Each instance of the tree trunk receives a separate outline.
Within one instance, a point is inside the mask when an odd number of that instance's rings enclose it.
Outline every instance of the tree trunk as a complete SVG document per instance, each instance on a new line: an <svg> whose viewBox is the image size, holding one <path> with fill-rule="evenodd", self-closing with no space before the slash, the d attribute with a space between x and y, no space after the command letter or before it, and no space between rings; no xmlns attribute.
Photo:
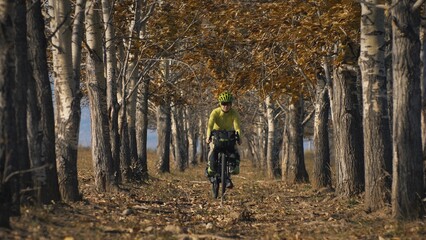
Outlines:
<svg viewBox="0 0 426 240"><path fill-rule="evenodd" d="M267 174L270 179L274 179L274 178L278 177L277 170L279 168L277 159L274 156L274 152L276 149L275 132L276 130L275 125L276 127L275 112L275 107L272 101L271 96L268 95L265 100L266 110L266 117L268 125L267 140L267 153L266 151Z"/></svg>
<svg viewBox="0 0 426 240"><path fill-rule="evenodd" d="M393 93L392 95L393 87L393 83L392 60L392 18L391 14L385 14L386 19L385 22L385 62L387 89L387 102L388 106L387 107L389 127L391 137L391 139L393 135L392 130L393 106ZM386 2L390 5L391 4L391 0L387 0ZM393 154L393 149L392 152Z"/></svg>
<svg viewBox="0 0 426 240"><path fill-rule="evenodd" d="M260 115L258 119L257 132L257 151L256 151L258 155L258 164L261 168L264 173L267 169L267 162L266 158L267 152L267 126L265 122L265 118L264 114L265 114L264 104L260 103L259 106Z"/></svg>
<svg viewBox="0 0 426 240"><path fill-rule="evenodd" d="M422 200L424 195L423 188L423 169L421 139L421 130L420 125L421 119L420 114L421 100L419 55L420 49L419 32L420 16L419 9L412 11L412 4L416 1L404 0L394 0L392 10L393 22L392 26L393 34L393 57L392 55L394 80L393 95L393 173L392 196L392 213L395 218L400 219L411 219L423 217L423 211Z"/></svg>
<svg viewBox="0 0 426 240"><path fill-rule="evenodd" d="M192 166L197 165L197 156L196 158L197 151L197 147L198 131L197 126L198 119L190 107L186 106L185 111L186 120L185 123L187 131L188 139L188 161Z"/></svg>
<svg viewBox="0 0 426 240"><path fill-rule="evenodd" d="M102 39L101 35L102 31L99 14L95 9L100 6L94 1L88 0L87 5L86 36L87 44L90 49L90 53L87 59L87 63L86 67L87 73L87 87L88 91L91 115L92 155L95 183L97 190L101 192L116 190L117 184L115 180L112 160L110 140L109 129L106 105L106 81L104 77L104 66L102 60Z"/></svg>
<svg viewBox="0 0 426 240"><path fill-rule="evenodd" d="M372 6L377 3L377 0L368 0L367 3L372 4L361 3L362 8L361 25L361 54L359 60L362 80L363 110L363 124L365 171L365 204L368 209L375 210L383 208L390 198L390 191L391 182L390 178L391 168L391 145L388 116L387 108L386 79L386 74L384 62L384 36L385 32L384 23L384 10Z"/></svg>
<svg viewBox="0 0 426 240"><path fill-rule="evenodd" d="M334 72L332 91L332 96L333 107L332 111L333 117L333 128L336 170L337 174L336 192L343 197L349 197L357 194L363 191L364 183L364 176L363 171L364 167L362 133L362 122L360 114L356 82L357 78L356 71L349 69L345 65L337 67Z"/></svg>
<svg viewBox="0 0 426 240"><path fill-rule="evenodd" d="M312 183L313 187L317 189L325 187L331 187L331 172L330 157L329 134L329 130L328 125L330 109L330 101L326 85L326 81L325 77L319 77L317 80L315 106L314 129L314 162L312 178Z"/></svg>
<svg viewBox="0 0 426 240"><path fill-rule="evenodd" d="M131 71L128 72L129 86L128 85L129 91L126 92L135 92L127 97L128 100L127 109L128 135L129 145L128 144L129 150L129 159L131 166L130 171L131 169L131 178L138 180L142 179L140 162L138 160L137 149L136 126L136 109L137 91L132 90L138 86L136 86L138 78L138 63L136 58L130 66Z"/></svg>
<svg viewBox="0 0 426 240"><path fill-rule="evenodd" d="M53 45L53 74L55 90L55 96L56 110L55 114L56 144L56 153L58 172L58 178L62 198L66 201L76 201L81 199L78 188L77 165L77 154L79 127L76 123L75 119L80 118L80 100L77 94L79 87L73 78L72 66L71 37L70 19L71 5L69 0L51 0L51 5L54 12L54 20L51 28L51 32L56 32L52 39Z"/></svg>
<svg viewBox="0 0 426 240"><path fill-rule="evenodd" d="M141 165L141 171L142 179L146 179L148 176L147 153L147 143L148 121L148 98L150 78L146 77L143 82L143 83L138 86L138 95L136 117L136 124L137 144L138 160Z"/></svg>
<svg viewBox="0 0 426 240"><path fill-rule="evenodd" d="M18 170L16 150L17 151L15 128L16 128L14 107L12 98L15 85L15 44L14 40L15 36L15 32L13 24L13 20L15 12L15 6L14 1L2 1L0 9L0 26L3 32L0 36L0 138L9 140L7 141L0 141L0 227L10 228L10 224L9 217L19 215L19 178L17 175L8 179L7 178L12 173Z"/></svg>
<svg viewBox="0 0 426 240"><path fill-rule="evenodd" d="M15 3L15 9L16 9L14 22L15 26L15 39L16 73L15 71L16 89L13 96L15 104L15 119L17 123L16 133L17 131L17 158L19 162L19 168L22 170L26 170L30 169L30 164L27 134L27 93L29 77L31 74L30 66L28 60L27 28L26 21L26 5L25 0L17 0ZM32 196L29 190L33 188L31 172L20 174L21 180L20 180L21 196L21 202L28 202Z"/></svg>
<svg viewBox="0 0 426 240"><path fill-rule="evenodd" d="M199 135L198 140L200 143L199 154L199 162L207 162L208 149L206 142L206 138L205 134L206 130L206 121L207 117L205 117L205 112L204 109L201 115L202 117L199 118Z"/></svg>
<svg viewBox="0 0 426 240"><path fill-rule="evenodd" d="M41 11L41 3L37 0L27 0L27 8L30 6L27 22L28 27L29 55L30 63L33 71L32 76L34 82L30 82L31 86L29 92L29 97L33 95L29 101L29 115L28 130L34 132L31 138L29 134L29 144L31 151L31 163L32 167L46 166L46 168L35 171L33 181L36 189L38 189L35 196L37 201L42 204L48 204L54 201L56 202L60 200L59 185L58 180L55 151L55 143L54 120L53 106L50 81L49 80L46 50L47 44L44 33L45 27Z"/></svg>
<svg viewBox="0 0 426 240"><path fill-rule="evenodd" d="M172 117L171 121L172 133L172 142L174 149L174 153L173 153L175 165L177 170L181 171L184 171L186 167L185 161L185 155L183 151L184 143L183 141L184 127L182 123L183 116L181 107L179 106L174 105L173 107L172 105Z"/></svg>
<svg viewBox="0 0 426 240"><path fill-rule="evenodd" d="M285 176L285 181L289 184L302 183L309 182L309 178L306 169L304 160L303 141L303 128L302 123L303 101L302 99L293 99L289 105L288 117L287 119L288 137L288 141L286 149L288 152L288 160L286 160L287 166L285 167L286 171Z"/></svg>
<svg viewBox="0 0 426 240"><path fill-rule="evenodd" d="M120 144L120 153L119 157L120 161L120 177L119 179L124 182L129 182L131 179L131 166L129 142L129 131L127 119L127 102L123 99L122 103L122 107L120 112L119 121Z"/></svg>
<svg viewBox="0 0 426 240"><path fill-rule="evenodd" d="M422 20L421 23L421 31L420 35L424 37L421 38L421 60L422 64L421 75L421 80L420 78L421 86L422 97L421 114L422 146L422 150L424 173L424 187L426 193L426 21ZM421 13L421 19L426 19L426 11L424 10ZM426 1L423 5L423 10L426 9Z"/></svg>
<svg viewBox="0 0 426 240"><path fill-rule="evenodd" d="M148 178L147 155L147 142L148 120L148 105L150 77L149 78L145 72L142 78L142 82L136 86L137 90L136 99L136 121L135 125L136 133L137 163L138 163L141 179L143 180ZM137 0L134 3L134 11L135 15L133 29L133 34L137 36L135 39L143 38L145 35L145 31L143 31L146 23L141 21L142 17L142 8L146 6L147 1ZM136 62L138 58L135 55L134 60Z"/></svg>
<svg viewBox="0 0 426 240"><path fill-rule="evenodd" d="M117 100L117 95L116 56L117 52L116 49L115 32L113 22L111 1L109 0L102 0L102 16L105 32L105 44L106 74L105 72L107 89L106 90L107 114L109 122L109 132L113 167L117 182L120 177L120 141L119 126L118 122L119 116L119 108Z"/></svg>
<svg viewBox="0 0 426 240"><path fill-rule="evenodd" d="M80 108L81 99L83 95L80 89L81 70L82 54L82 42L84 35L84 30L85 10L86 0L76 0L75 5L75 12L73 21L72 26L72 40L71 44L72 52L72 77L75 88L73 108L72 125L75 126L77 139L79 139L78 134L79 134L81 115L81 106Z"/></svg>
<svg viewBox="0 0 426 240"><path fill-rule="evenodd" d="M170 172L170 151L171 129L171 115L170 104L166 96L166 101L160 104L157 108L157 128L158 140L157 151L158 159L157 168L158 172L162 173L166 172Z"/></svg>

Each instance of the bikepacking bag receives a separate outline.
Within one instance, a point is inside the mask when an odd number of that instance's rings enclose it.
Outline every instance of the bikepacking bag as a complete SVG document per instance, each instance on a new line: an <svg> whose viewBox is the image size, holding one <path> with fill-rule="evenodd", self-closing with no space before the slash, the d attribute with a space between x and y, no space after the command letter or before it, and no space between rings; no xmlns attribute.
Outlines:
<svg viewBox="0 0 426 240"><path fill-rule="evenodd" d="M213 135L214 137L214 143L216 148L220 151L231 151L234 149L235 141L235 131L214 131Z"/></svg>

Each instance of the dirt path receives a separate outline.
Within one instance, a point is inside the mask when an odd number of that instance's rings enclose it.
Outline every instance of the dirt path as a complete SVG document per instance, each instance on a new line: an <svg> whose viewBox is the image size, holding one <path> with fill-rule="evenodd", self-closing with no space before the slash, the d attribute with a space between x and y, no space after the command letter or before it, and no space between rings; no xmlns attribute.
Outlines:
<svg viewBox="0 0 426 240"><path fill-rule="evenodd" d="M265 181L247 164L242 165L242 175L233 177L235 186L222 204L220 200L211 198L210 186L203 174L203 166L192 168L184 173L176 173L152 176L147 184L125 184L121 192L113 194L98 194L94 189L90 173L82 171L80 185L85 201L69 204L56 204L42 208L24 208L22 217L13 219L13 231L0 230L0 239L174 239L400 239L424 239L426 235L425 220L407 223L400 223L390 220L388 209L378 213L366 213L363 209L361 199L340 200L334 196L333 192L327 190L313 191L308 184L289 187L280 181Z"/></svg>

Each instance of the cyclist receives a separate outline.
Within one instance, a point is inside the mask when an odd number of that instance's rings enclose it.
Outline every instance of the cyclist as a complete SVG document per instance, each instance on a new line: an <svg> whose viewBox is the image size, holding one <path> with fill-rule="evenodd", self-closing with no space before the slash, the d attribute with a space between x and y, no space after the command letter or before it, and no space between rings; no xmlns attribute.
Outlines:
<svg viewBox="0 0 426 240"><path fill-rule="evenodd" d="M238 144L241 145L241 139L240 118L238 112L232 108L233 97L231 93L226 91L219 94L218 101L220 106L212 110L209 119L207 129L207 134L206 143L210 145L210 150L208 156L207 176L211 177L215 175L217 170L216 168L217 164L216 164L218 152L212 140L211 134L213 130L217 130L236 131L239 136L238 140ZM231 166L230 173L234 175L239 174L239 168L240 158L237 147L234 145L234 154L231 154L230 159L230 164ZM233 186L231 179L228 179L226 186L231 189Z"/></svg>

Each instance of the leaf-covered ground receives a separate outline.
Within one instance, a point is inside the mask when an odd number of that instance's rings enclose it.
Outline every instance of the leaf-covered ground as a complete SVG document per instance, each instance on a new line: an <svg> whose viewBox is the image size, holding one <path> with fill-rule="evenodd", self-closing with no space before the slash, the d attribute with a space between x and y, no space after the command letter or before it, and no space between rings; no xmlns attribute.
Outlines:
<svg viewBox="0 0 426 240"><path fill-rule="evenodd" d="M374 213L366 213L363 208L362 199L339 200L332 191L326 189L314 190L308 185L286 186L282 181L267 181L247 162L242 162L242 174L233 178L235 188L229 191L225 201L211 198L210 185L204 175L204 164L191 168L183 173L175 173L158 175L153 173L149 181L143 184L127 184L122 186L122 190L118 193L102 194L95 191L89 163L83 165L79 159L80 187L84 197L84 201L69 204L61 203L45 206L43 208L23 207L21 217L12 219L13 230L0 229L0 239L176 239L426 239L425 220L403 223L392 220L390 216L390 209Z"/></svg>

